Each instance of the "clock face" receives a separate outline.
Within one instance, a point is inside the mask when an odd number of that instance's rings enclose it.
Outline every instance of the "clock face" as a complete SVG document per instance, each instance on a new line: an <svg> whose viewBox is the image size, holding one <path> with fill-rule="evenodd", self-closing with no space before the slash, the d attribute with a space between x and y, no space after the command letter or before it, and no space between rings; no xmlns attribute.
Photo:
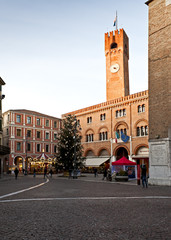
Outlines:
<svg viewBox="0 0 171 240"><path fill-rule="evenodd" d="M110 68L110 70L113 74L114 73L118 72L120 67L119 68L119 64L115 63L117 64L113 64Z"/></svg>

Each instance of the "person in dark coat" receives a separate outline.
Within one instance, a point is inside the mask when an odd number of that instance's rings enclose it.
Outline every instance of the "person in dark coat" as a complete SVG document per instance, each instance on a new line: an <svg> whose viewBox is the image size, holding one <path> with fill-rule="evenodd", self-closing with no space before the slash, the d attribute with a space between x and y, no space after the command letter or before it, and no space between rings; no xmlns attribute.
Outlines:
<svg viewBox="0 0 171 240"><path fill-rule="evenodd" d="M147 182L147 171L146 166L147 165L143 164L141 173L142 181L143 189L146 185L146 189L148 187Z"/></svg>
<svg viewBox="0 0 171 240"><path fill-rule="evenodd" d="M15 179L17 180L18 175L19 171L17 167L16 167L14 171L15 175Z"/></svg>
<svg viewBox="0 0 171 240"><path fill-rule="evenodd" d="M105 167L103 175L103 180L106 178L107 181L107 169Z"/></svg>
<svg viewBox="0 0 171 240"><path fill-rule="evenodd" d="M44 171L44 180L46 176L47 178L47 168L45 166Z"/></svg>
<svg viewBox="0 0 171 240"><path fill-rule="evenodd" d="M33 172L33 176L36 177L36 169L34 167Z"/></svg>
<svg viewBox="0 0 171 240"><path fill-rule="evenodd" d="M94 177L97 177L97 168L94 168Z"/></svg>

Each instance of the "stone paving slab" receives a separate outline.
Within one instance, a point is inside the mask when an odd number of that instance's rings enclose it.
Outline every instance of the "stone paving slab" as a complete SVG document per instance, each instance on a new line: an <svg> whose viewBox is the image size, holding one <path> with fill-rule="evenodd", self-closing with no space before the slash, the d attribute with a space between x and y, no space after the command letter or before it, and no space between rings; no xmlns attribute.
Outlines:
<svg viewBox="0 0 171 240"><path fill-rule="evenodd" d="M147 190L133 183L124 184L102 181L100 176L96 179L91 175L77 179L71 179L60 177L55 174L49 182L38 188L12 196L0 199L0 239L4 240L13 239L26 239L69 240L73 239L94 240L94 239L123 240L155 240L159 239L167 240L171 239L171 187L150 186ZM0 196L9 192L18 190L46 182L41 174L35 178L28 176L21 176L16 180L12 176L10 179L0 180Z"/></svg>

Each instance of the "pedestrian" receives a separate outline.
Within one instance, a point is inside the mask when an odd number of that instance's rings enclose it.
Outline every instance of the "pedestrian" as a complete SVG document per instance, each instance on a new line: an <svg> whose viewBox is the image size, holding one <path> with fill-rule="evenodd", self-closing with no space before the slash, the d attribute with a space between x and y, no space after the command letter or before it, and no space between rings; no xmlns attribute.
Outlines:
<svg viewBox="0 0 171 240"><path fill-rule="evenodd" d="M24 167L23 169L22 167L23 174L24 176L25 171Z"/></svg>
<svg viewBox="0 0 171 240"><path fill-rule="evenodd" d="M107 181L107 171L105 167L103 175L103 180L105 180L105 177Z"/></svg>
<svg viewBox="0 0 171 240"><path fill-rule="evenodd" d="M94 177L97 177L97 168L94 168Z"/></svg>
<svg viewBox="0 0 171 240"><path fill-rule="evenodd" d="M52 179L52 177L53 171L51 170L53 169L50 169L49 174Z"/></svg>
<svg viewBox="0 0 171 240"><path fill-rule="evenodd" d="M33 177L36 177L36 169L34 167L33 172Z"/></svg>
<svg viewBox="0 0 171 240"><path fill-rule="evenodd" d="M15 175L15 179L17 180L18 175L19 171L17 167L16 167L14 171Z"/></svg>
<svg viewBox="0 0 171 240"><path fill-rule="evenodd" d="M108 168L107 173L107 179L108 181L112 181L111 171L110 168Z"/></svg>
<svg viewBox="0 0 171 240"><path fill-rule="evenodd" d="M69 168L69 180L71 178L72 174L72 170L73 169Z"/></svg>
<svg viewBox="0 0 171 240"><path fill-rule="evenodd" d="M47 168L45 166L44 171L44 180L46 176L47 178Z"/></svg>
<svg viewBox="0 0 171 240"><path fill-rule="evenodd" d="M146 166L147 165L143 164L141 174L143 189L146 185L146 189L148 186L147 181L147 177L146 174L147 176L147 171Z"/></svg>

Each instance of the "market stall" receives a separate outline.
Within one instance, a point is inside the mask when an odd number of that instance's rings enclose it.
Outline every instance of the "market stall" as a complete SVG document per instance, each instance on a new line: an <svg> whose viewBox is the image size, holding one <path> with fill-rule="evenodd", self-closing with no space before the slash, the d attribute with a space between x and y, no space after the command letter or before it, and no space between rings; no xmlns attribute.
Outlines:
<svg viewBox="0 0 171 240"><path fill-rule="evenodd" d="M114 172L118 173L122 171L124 171L128 173L128 177L131 178L136 178L137 176L137 169L136 164L137 166L136 162L131 161L126 158L127 157L122 157L122 158L114 162L112 162L112 173Z"/></svg>

